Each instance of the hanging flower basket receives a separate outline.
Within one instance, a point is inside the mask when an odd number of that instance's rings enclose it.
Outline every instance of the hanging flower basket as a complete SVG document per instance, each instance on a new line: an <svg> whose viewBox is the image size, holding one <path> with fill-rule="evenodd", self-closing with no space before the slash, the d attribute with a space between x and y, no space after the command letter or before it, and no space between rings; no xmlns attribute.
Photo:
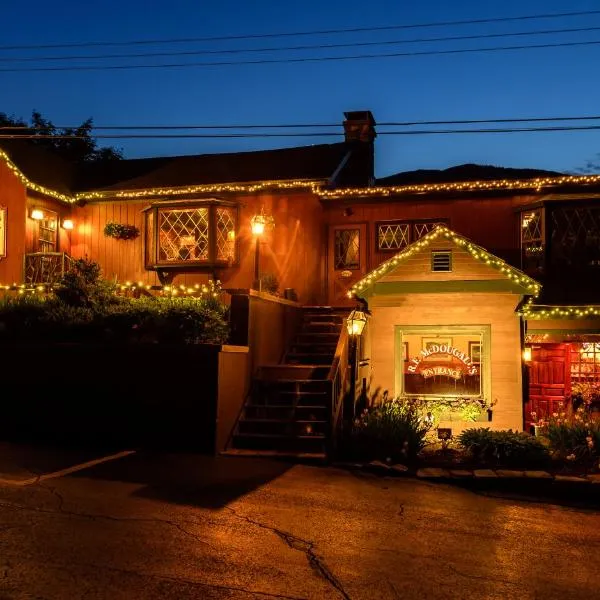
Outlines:
<svg viewBox="0 0 600 600"><path fill-rule="evenodd" d="M104 228L104 235L107 237L111 237L120 240L129 240L136 239L140 234L139 229L133 225L123 224L112 222L108 222Z"/></svg>

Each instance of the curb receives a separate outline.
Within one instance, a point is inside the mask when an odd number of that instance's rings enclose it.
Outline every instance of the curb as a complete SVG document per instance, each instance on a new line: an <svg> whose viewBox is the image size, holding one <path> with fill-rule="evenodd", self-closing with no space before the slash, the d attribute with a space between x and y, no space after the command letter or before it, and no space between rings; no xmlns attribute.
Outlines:
<svg viewBox="0 0 600 600"><path fill-rule="evenodd" d="M359 470L372 473L384 477L402 477L426 481L489 489L528 492L544 492L555 491L561 494L566 492L583 493L587 496L600 498L600 474L591 474L583 476L556 474L547 471L533 470L498 469L457 469L426 467L412 470L402 464L390 465L380 461L373 461L369 463L347 462L335 462L330 466L351 470Z"/></svg>

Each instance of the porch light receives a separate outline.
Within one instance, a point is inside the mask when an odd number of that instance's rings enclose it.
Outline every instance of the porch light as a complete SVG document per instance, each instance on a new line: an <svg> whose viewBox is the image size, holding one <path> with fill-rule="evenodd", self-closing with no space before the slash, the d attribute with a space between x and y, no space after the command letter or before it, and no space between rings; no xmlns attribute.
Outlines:
<svg viewBox="0 0 600 600"><path fill-rule="evenodd" d="M43 220L44 218L44 214L42 210L40 209L33 209L30 215L31 219L36 220Z"/></svg>
<svg viewBox="0 0 600 600"><path fill-rule="evenodd" d="M365 313L356 309L351 312L346 321L348 333L351 337L357 337L361 335L363 331L367 321L367 317Z"/></svg>
<svg viewBox="0 0 600 600"><path fill-rule="evenodd" d="M73 230L74 228L74 222L70 219L64 219L62 225L65 230Z"/></svg>
<svg viewBox="0 0 600 600"><path fill-rule="evenodd" d="M265 229L266 221L265 217L262 213L259 215L255 215L251 220L251 230L253 235L258 236L263 235Z"/></svg>
<svg viewBox="0 0 600 600"><path fill-rule="evenodd" d="M526 364L527 363L531 362L532 358L532 350L531 346L525 346L523 350L523 360Z"/></svg>

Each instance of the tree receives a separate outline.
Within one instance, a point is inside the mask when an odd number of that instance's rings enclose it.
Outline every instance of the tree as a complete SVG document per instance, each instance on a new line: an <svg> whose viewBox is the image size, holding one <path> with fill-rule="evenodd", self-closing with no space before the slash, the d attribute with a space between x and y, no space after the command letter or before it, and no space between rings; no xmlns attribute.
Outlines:
<svg viewBox="0 0 600 600"><path fill-rule="evenodd" d="M576 169L577 173L586 175L589 174L595 174L600 173L600 152L593 158L587 160L585 166Z"/></svg>
<svg viewBox="0 0 600 600"><path fill-rule="evenodd" d="M68 161L76 163L99 162L106 162L123 159L122 150L109 146L99 147L97 141L93 136L93 119L89 118L76 128L58 128L49 120L43 117L39 111L34 110L29 124L20 118L0 112L0 128L13 127L19 129L0 129L0 134L8 134L18 136L26 136L26 142L43 148L61 156ZM2 139L3 144L9 147L13 139L19 140L18 137L10 139Z"/></svg>

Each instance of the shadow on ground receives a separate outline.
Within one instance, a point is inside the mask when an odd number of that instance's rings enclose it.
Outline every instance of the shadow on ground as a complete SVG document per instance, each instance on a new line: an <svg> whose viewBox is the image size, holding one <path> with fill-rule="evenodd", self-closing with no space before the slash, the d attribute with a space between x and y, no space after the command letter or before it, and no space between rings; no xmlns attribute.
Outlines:
<svg viewBox="0 0 600 600"><path fill-rule="evenodd" d="M294 465L285 462L244 457L210 456L183 454L171 454L165 455L142 452L119 460L102 464L73 475L79 477L139 484L143 486L133 494L137 496L178 504L214 509L221 508L236 499L247 494L284 474Z"/></svg>

